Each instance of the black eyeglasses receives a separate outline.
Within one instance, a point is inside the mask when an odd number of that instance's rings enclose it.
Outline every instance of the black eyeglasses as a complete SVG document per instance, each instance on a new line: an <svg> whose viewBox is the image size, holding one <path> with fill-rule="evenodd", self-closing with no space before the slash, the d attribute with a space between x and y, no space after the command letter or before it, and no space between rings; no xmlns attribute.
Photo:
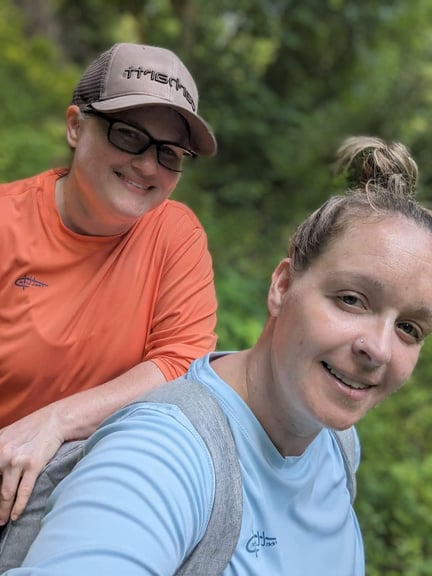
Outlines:
<svg viewBox="0 0 432 576"><path fill-rule="evenodd" d="M113 146L120 150L134 155L138 155L143 153L153 145L156 146L157 156L157 160L160 165L169 170L176 172L182 172L185 161L192 161L196 156L193 152L173 142L167 141L156 140L143 128L111 117L100 112L92 110L84 110L83 113L98 117L106 121L108 125L107 139Z"/></svg>

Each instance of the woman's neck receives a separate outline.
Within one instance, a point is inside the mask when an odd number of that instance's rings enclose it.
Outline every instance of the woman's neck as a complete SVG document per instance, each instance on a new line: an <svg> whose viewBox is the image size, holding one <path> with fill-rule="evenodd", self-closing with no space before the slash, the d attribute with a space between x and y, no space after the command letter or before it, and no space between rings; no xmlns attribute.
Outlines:
<svg viewBox="0 0 432 576"><path fill-rule="evenodd" d="M134 222L127 221L121 222L119 218L106 218L105 221L100 218L96 218L92 213L80 200L79 196L73 193L72 189L74 185L70 173L61 177L56 181L55 194L55 201L59 214L64 225L72 231L78 234L89 236L115 236L124 234L130 230Z"/></svg>

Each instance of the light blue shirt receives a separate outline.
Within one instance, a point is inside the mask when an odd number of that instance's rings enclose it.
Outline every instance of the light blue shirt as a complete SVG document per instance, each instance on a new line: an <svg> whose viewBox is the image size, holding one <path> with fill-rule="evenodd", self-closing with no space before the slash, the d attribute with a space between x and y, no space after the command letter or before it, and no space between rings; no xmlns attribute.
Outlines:
<svg viewBox="0 0 432 576"><path fill-rule="evenodd" d="M214 497L214 472L210 456L202 440L186 417L175 406L142 402L125 408L107 420L88 442L88 453L69 476L57 487L50 500L50 509L22 567L6 572L5 576L172 576L205 533ZM227 416L234 435L240 461L243 485L243 517L239 542L223 576L364 576L364 551L359 527L350 502L342 456L329 431L324 429L300 457L282 457L246 404L212 369L209 363L210 355L193 363L188 375L211 389Z"/></svg>

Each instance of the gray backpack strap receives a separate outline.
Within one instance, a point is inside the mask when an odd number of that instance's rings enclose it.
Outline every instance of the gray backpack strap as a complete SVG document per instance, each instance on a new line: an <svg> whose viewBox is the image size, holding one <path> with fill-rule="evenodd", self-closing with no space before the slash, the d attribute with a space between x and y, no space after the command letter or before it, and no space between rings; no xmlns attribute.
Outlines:
<svg viewBox="0 0 432 576"><path fill-rule="evenodd" d="M32 542L39 530L42 518L44 514L47 499L55 487L72 469L82 454L85 441L72 441L62 444L54 456L43 469L36 482L31 496L23 514L16 522L9 521L2 531L0 541L0 574L3 574L6 570L20 566Z"/></svg>
<svg viewBox="0 0 432 576"><path fill-rule="evenodd" d="M343 457L347 479L347 484L351 499L351 504L353 504L356 496L356 435L354 427L352 427L342 431L331 430L332 433L341 451Z"/></svg>
<svg viewBox="0 0 432 576"><path fill-rule="evenodd" d="M202 539L176 573L177 576L220 576L231 558L238 541L242 519L242 481L236 446L226 417L217 401L206 387L194 381L183 378L178 379L150 392L140 399L153 402L164 402L177 405L191 422L204 441L213 460L215 472L215 498L207 529Z"/></svg>

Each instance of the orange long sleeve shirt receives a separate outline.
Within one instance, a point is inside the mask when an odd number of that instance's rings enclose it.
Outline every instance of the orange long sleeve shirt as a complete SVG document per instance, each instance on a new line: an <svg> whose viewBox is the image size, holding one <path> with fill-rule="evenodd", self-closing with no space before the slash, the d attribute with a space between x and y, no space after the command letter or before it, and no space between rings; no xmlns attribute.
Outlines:
<svg viewBox="0 0 432 576"><path fill-rule="evenodd" d="M62 171L51 170L33 177L0 186L0 428L54 401L108 381L144 360L152 360L169 380L186 371L190 361L215 348L216 300L213 281L213 270L205 233L193 212L181 203L169 200L142 217L127 234L110 237L95 237L76 234L63 225L55 203L55 184Z"/></svg>

